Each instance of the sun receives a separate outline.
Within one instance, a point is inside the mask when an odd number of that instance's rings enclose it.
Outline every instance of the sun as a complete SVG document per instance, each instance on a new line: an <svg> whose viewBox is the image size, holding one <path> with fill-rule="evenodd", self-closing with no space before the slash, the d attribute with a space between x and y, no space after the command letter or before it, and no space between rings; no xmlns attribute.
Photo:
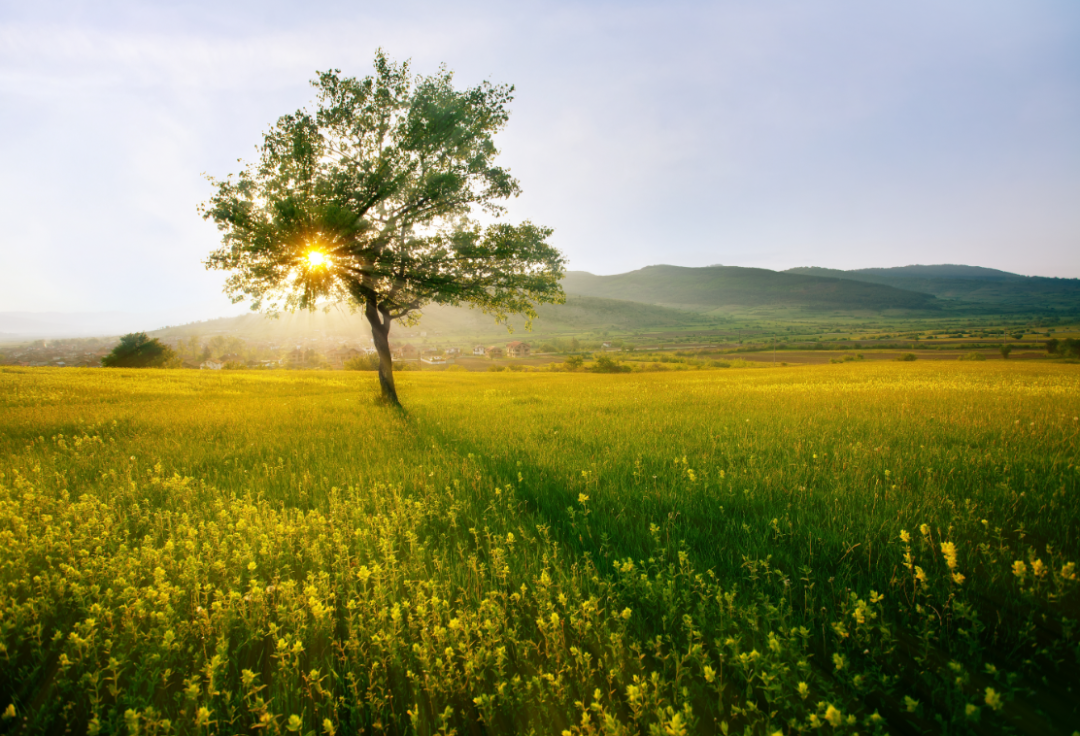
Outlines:
<svg viewBox="0 0 1080 736"><path fill-rule="evenodd" d="M318 267L326 265L327 259L325 255L318 251L312 250L307 253L308 266L313 267Z"/></svg>

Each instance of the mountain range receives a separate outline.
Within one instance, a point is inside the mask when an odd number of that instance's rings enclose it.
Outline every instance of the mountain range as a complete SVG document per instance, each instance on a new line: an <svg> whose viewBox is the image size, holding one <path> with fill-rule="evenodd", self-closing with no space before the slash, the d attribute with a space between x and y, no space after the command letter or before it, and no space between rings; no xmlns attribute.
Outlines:
<svg viewBox="0 0 1080 736"><path fill-rule="evenodd" d="M618 275L599 276L579 271L568 272L563 283L566 294L629 300L707 313L766 307L789 308L812 311L953 313L1004 314L1039 313L1080 314L1080 280L1024 276L994 269L961 265L910 266L846 271L820 268L795 268L780 272L763 269L716 266L697 268L657 265Z"/></svg>
<svg viewBox="0 0 1080 736"><path fill-rule="evenodd" d="M795 268L785 272L823 278L832 278L880 285L933 296L952 308L1009 313L1028 312L1040 313L1062 311L1072 313L1080 311L1080 280L1025 276L993 269L960 265L916 266L864 269L848 271L819 268Z"/></svg>
<svg viewBox="0 0 1080 736"><path fill-rule="evenodd" d="M765 269L716 266L698 268L658 265L618 275L599 276L579 271L569 271L563 281L564 291L569 295L625 300L705 313L735 311L747 308L773 307L837 311L938 310L943 307L933 295L876 283L801 273L777 272Z"/></svg>
<svg viewBox="0 0 1080 736"><path fill-rule="evenodd" d="M568 300L562 305L541 305L535 329L548 333L580 332L595 329L631 330L648 329L705 329L734 316L817 314L904 316L1035 316L1080 317L1080 280L1025 276L989 268L947 264L849 270L808 267L777 271L758 268L715 266L695 268L659 264L622 274L598 275L582 271L567 271L562 284ZM36 314L9 312L0 314L0 337L10 340L50 337L118 334L147 329L152 316L146 313L70 314ZM318 327L300 315L271 321L255 314L175 327L172 332L242 331L303 331L307 329L353 331L364 328L362 317L343 313ZM423 327L442 334L492 334L501 330L490 317L475 310L435 306L424 310ZM520 328L524 320L515 317L511 323Z"/></svg>

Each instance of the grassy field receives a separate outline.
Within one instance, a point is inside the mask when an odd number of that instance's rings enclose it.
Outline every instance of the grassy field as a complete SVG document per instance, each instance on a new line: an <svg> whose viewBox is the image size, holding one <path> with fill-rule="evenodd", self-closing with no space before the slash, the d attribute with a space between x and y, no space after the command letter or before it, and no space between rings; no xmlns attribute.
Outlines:
<svg viewBox="0 0 1080 736"><path fill-rule="evenodd" d="M373 373L155 371L1 368L0 388L0 733L399 733L676 734L709 733L1073 733L1080 723L1080 505L1080 366L1002 361L866 362L769 369L628 374L400 373L404 415L375 403Z"/></svg>

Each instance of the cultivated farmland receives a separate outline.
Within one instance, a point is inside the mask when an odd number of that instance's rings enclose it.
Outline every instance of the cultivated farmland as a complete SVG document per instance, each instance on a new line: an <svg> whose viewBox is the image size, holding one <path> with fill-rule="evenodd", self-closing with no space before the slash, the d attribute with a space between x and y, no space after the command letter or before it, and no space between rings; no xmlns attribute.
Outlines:
<svg viewBox="0 0 1080 736"><path fill-rule="evenodd" d="M641 733L1072 733L1080 721L1080 505L1080 373L1075 365L957 362L855 363L788 368L615 375L403 373L397 379L406 414L376 404L371 374L0 368L0 733Z"/></svg>

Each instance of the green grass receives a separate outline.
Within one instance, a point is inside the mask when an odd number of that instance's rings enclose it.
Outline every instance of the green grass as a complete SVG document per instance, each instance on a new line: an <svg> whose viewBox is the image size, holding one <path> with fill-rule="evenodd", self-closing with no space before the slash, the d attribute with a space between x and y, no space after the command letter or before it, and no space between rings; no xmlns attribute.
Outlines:
<svg viewBox="0 0 1080 736"><path fill-rule="evenodd" d="M0 369L0 689L0 733L240 733L799 733L1070 733L1080 719L1077 463L1080 372L1072 365L949 361L619 375L404 373L398 379L405 415L376 404L371 374Z"/></svg>

